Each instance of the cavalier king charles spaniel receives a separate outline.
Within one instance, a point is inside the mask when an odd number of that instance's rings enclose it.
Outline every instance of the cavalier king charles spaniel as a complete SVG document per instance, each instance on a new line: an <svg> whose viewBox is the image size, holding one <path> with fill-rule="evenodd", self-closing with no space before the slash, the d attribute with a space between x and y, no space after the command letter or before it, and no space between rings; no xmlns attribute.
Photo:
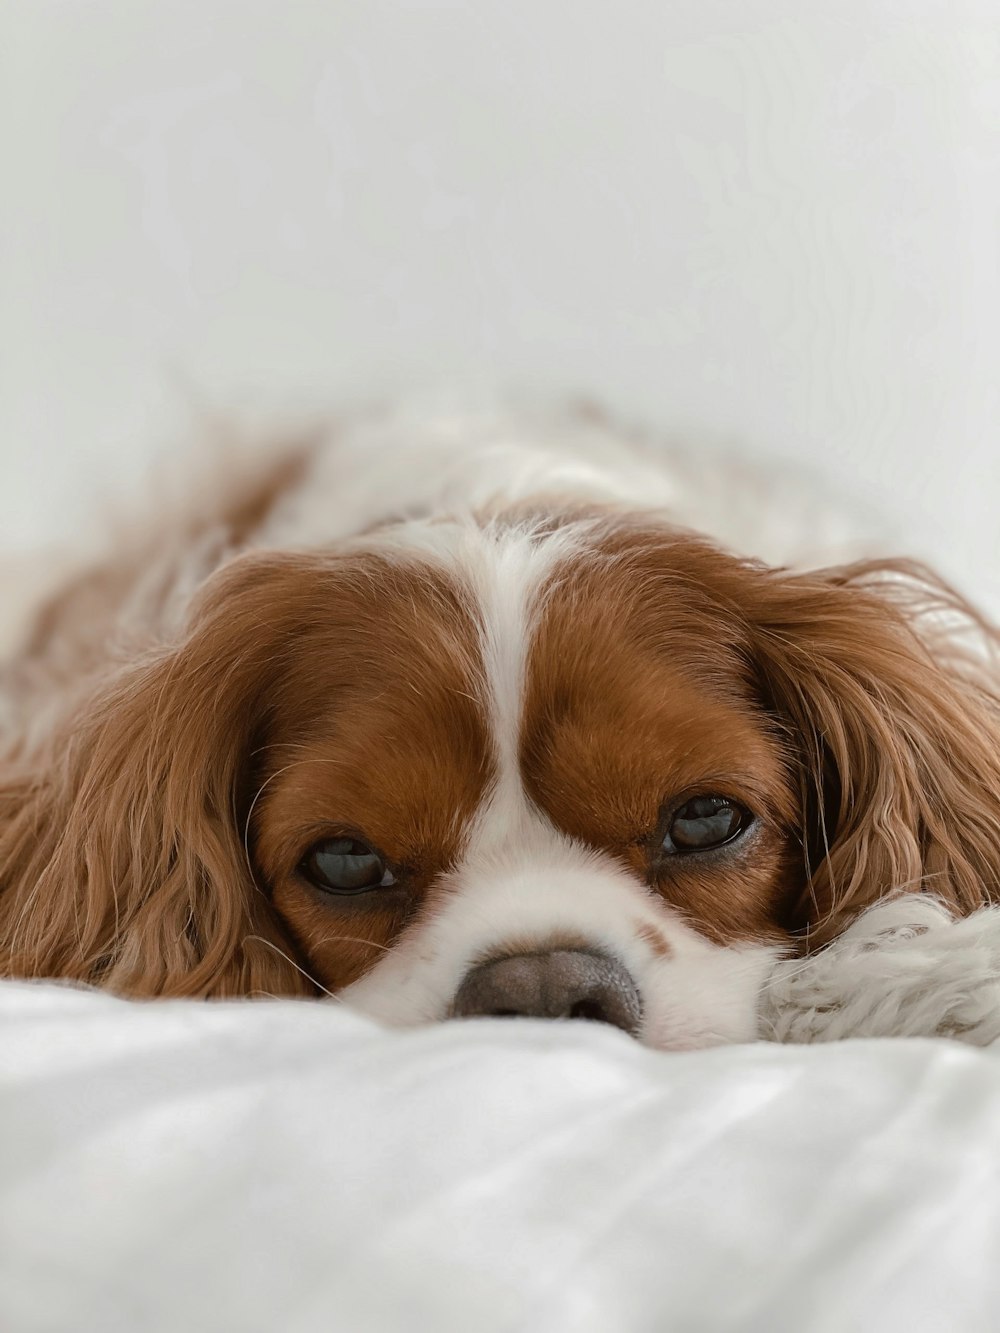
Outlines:
<svg viewBox="0 0 1000 1333"><path fill-rule="evenodd" d="M475 1014L583 1018L613 1023L654 1048L687 1048L754 1038L758 994L777 958L822 947L877 899L926 890L961 914L987 903L1000 885L1000 713L995 632L935 576L905 561L864 561L804 572L746 557L685 526L709 510L717 538L727 511L761 528L811 524L771 495L739 501L751 484L723 457L681 460L586 420L543 439L446 418L416 432L390 417L240 466L237 477L194 488L44 599L0 678L0 975L73 979L132 996L334 996L389 1024L413 1024Z"/></svg>

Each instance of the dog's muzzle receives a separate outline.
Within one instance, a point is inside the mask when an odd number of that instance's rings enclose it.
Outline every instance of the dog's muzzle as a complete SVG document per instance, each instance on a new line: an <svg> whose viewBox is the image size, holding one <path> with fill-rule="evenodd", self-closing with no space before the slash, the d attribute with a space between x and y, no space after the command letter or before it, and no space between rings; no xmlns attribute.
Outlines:
<svg viewBox="0 0 1000 1333"><path fill-rule="evenodd" d="M611 1024L634 1036L638 1033L642 1015L642 1001L636 984L623 964L605 953L576 950L553 950L539 953L514 955L479 964L468 972L458 990L452 1008L453 1017L525 1017L559 1019L581 1019Z"/></svg>

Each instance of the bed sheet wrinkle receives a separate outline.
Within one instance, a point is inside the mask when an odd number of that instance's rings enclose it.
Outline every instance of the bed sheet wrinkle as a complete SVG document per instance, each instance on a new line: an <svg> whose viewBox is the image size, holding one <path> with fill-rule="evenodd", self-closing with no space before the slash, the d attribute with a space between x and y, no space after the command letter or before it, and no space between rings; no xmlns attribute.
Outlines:
<svg viewBox="0 0 1000 1333"><path fill-rule="evenodd" d="M880 1285L896 1284L902 1289L908 1284L910 1270L924 1261L925 1256L940 1248L943 1236L966 1216L971 1200L972 1181L966 1181L953 1188L949 1197L940 1197L933 1207L918 1207L907 1216L906 1226L897 1237L888 1231L886 1241L880 1248L880 1270L878 1281ZM983 1247L991 1252L979 1256L980 1262L995 1262L1000 1249L1000 1228L993 1226L993 1245ZM950 1289L957 1308L961 1303L962 1290L969 1290L954 1270L950 1275ZM974 1266L966 1264L966 1274L970 1287L975 1285ZM866 1293L862 1287L856 1295L862 1302Z"/></svg>
<svg viewBox="0 0 1000 1333"><path fill-rule="evenodd" d="M482 1022L392 1033L333 1006L164 1003L136 1006L95 994L0 985L0 1062L10 1077L0 1100L0 1327L7 1333L237 1333L311 1333L321 1327L358 1333L671 1332L842 1333L854 1329L995 1333L1000 1302L1000 1188L1000 1065L995 1054L938 1041L860 1041L794 1048L767 1043L664 1056L594 1026ZM38 1170L25 1176L10 1145L28 1143ZM85 1034L93 1069L79 1060L78 1035Z"/></svg>
<svg viewBox="0 0 1000 1333"><path fill-rule="evenodd" d="M816 1273L815 1287L824 1286L824 1269L834 1270L829 1291L825 1293L826 1308L835 1312L829 1322L821 1309L823 1302L813 1298L808 1326L839 1332L848 1327L968 1328L990 1327L990 1323L982 1323L982 1314L990 1305L972 1302L974 1309L978 1308L980 1323L971 1312L968 1325L947 1323L948 1301L934 1305L937 1312L933 1320L926 1320L927 1311L918 1301L913 1320L907 1324L860 1322L856 1324L846 1322L845 1312L858 1285L874 1287L873 1307L885 1308L891 1284L881 1275L879 1247L860 1245L852 1255L837 1255L820 1235L814 1248L797 1254L791 1242L797 1236L799 1207L791 1206L782 1195L784 1180L804 1180L809 1191L821 1192L827 1179L826 1162L814 1161L811 1171L808 1160L783 1161L775 1149L773 1133L768 1141L746 1144L746 1157L762 1166L761 1190L734 1189L737 1202L742 1194L744 1207L736 1209L736 1222L742 1225L743 1248L754 1259L753 1224L763 1222L757 1229L775 1240L772 1249L753 1264L737 1263L732 1285L744 1298L733 1300L733 1309L723 1310L712 1297L707 1303L712 1312L712 1322L694 1327L776 1330L784 1328L801 1330L800 1316L789 1319L790 1295L803 1271ZM777 1218L754 1219L745 1205L748 1199L768 1198L777 1209ZM706 1217L706 1201L713 1197L711 1191L695 1191L681 1203L690 1207L690 1218ZM959 1210L960 1218L973 1236L996 1225L996 1210L984 1229L975 1209L968 1213ZM908 1054L942 1056L947 1065L949 1053L944 1043L921 1043L923 1049ZM989 1266L985 1263L969 1272L970 1286L979 1288L980 1298L985 1275L988 1283ZM673 1304L695 1308L699 1295L694 1289L680 1295L675 1289ZM924 1251L923 1260L929 1271L937 1271L932 1252ZM971 1067L987 1069L992 1077L993 1070L977 1054ZM853 1219L864 1218L864 1209L858 1209L856 1200L848 1198L847 1204L855 1209ZM878 1049L879 1057L891 1055L893 1043L881 1043ZM845 1268L856 1272L864 1282L857 1284L844 1273ZM916 1276L926 1299L926 1274L917 1272ZM713 1232L719 1232L719 1213L711 1213ZM898 1162L900 1179L905 1180L906 1162ZM773 1178L768 1182L762 1171L769 1164ZM777 1138L788 1127L778 1119ZM715 1285L722 1283L721 1268L712 1279ZM914 1272L905 1275L910 1287L914 1286ZM908 1205L904 1195L900 1205L904 1217ZM925 1123L923 1140L915 1134L914 1141L922 1145L927 1133ZM718 1174L706 1184L718 1187ZM740 1163L740 1154L732 1154L731 1162ZM719 1258L720 1245L715 1245L715 1258ZM964 1058L957 1063L970 1068ZM871 1112L878 1112L877 1099ZM727 1179L734 1174L726 1168ZM903 1087L907 1082L904 1070Z"/></svg>
<svg viewBox="0 0 1000 1333"><path fill-rule="evenodd" d="M899 1100L879 1126L857 1142L849 1143L836 1171L822 1173L816 1208L795 1227L783 1263L793 1272L814 1268L817 1273L815 1299L835 1309L856 1305L862 1329L866 1295L874 1302L896 1287L901 1295L912 1288L915 1273L932 1256L950 1252L955 1258L941 1265L940 1286L954 1285L954 1269L966 1252L967 1242L955 1245L950 1226L980 1240L980 1263L965 1263L970 1290L983 1281L987 1253L1000 1254L1000 1212L995 1205L985 1219L971 1197L975 1177L962 1173L963 1129L951 1122L949 1103L957 1101L971 1107L975 1100L942 1079L942 1065L972 1071L983 1066L978 1055L967 1061L968 1052L941 1041L915 1043L926 1048L931 1061L911 1064L895 1091ZM780 1319L787 1302L787 1272L763 1270L765 1279L755 1290L756 1318ZM997 1175L1000 1158L1000 1124L980 1098L980 1123L972 1128L992 1141L988 1154ZM996 1328L997 1322L923 1324L924 1311L916 1311L913 1327ZM927 1141L927 1114L942 1130L934 1143ZM820 1322L816 1327L840 1333L837 1322ZM948 1302L942 1299L939 1309L948 1310ZM908 1169L919 1162L919 1172Z"/></svg>
<svg viewBox="0 0 1000 1333"><path fill-rule="evenodd" d="M165 1098L177 1122L196 1111L204 1113L199 1123L232 1132L236 1126L218 1119L221 1104L231 1092L232 1111L248 1115L247 1098L251 1099L254 1114L259 1120L270 1099L274 1100L273 1088L261 1083L259 1071L233 1061L234 1051L216 1033L192 1050L190 1039L161 1044L153 1053L125 1051L120 1057L98 1059L87 1069L29 1075L21 1089L22 1117L29 1137L21 1139L15 1165L6 1172L8 1186L18 1184L44 1162L47 1151L46 1136L54 1127L47 1123L64 1115L70 1097L76 1122L76 1148L134 1131L146 1116L161 1113ZM270 1079L279 1079L293 1072L302 1080L302 1054L293 1048L272 1052L267 1066ZM3 1118L0 1106L0 1134Z"/></svg>
<svg viewBox="0 0 1000 1333"><path fill-rule="evenodd" d="M517 1196L529 1214L536 1199L540 1168L564 1157L566 1146L602 1139L599 1130L627 1104L656 1096L648 1090L635 1090L614 1076L614 1065L596 1063L594 1051L563 1050L544 1025L537 1025L538 1059L522 1070L526 1076L513 1086L504 1065L490 1063L483 1076L468 1085L474 1120L453 1130L446 1147L451 1175L423 1180L420 1189L406 1188L387 1204L390 1210L374 1247L367 1242L370 1254L377 1250L391 1264L432 1226L446 1220L460 1232L463 1219L480 1217L506 1197ZM466 1068L485 1038L488 1049L512 1047L509 1024L478 1024L465 1028L466 1054L453 1068ZM628 1058L632 1044L609 1032L610 1045ZM397 1164L400 1176L412 1165L411 1142L402 1144L403 1160ZM561 1063L559 1097L552 1097L552 1060ZM584 1099L582 1112L576 1094L583 1091L594 1100L600 1087L602 1100L591 1110ZM528 1116L536 1127L530 1139L518 1133L517 1125ZM571 1193L568 1188L561 1193L567 1212L571 1212ZM489 1135L489 1155L483 1153L483 1134ZM421 1123L425 1109L416 1105L416 1120ZM429 1072L436 1077L442 1072L433 1066ZM386 1145L391 1161L393 1145Z"/></svg>
<svg viewBox="0 0 1000 1333"><path fill-rule="evenodd" d="M443 1224L459 1232L463 1219L479 1218L502 1211L504 1200L515 1198L534 1234L533 1251L519 1271L518 1284L523 1295L533 1289L537 1272L557 1266L560 1274L570 1272L577 1263L579 1243L603 1225L610 1206L606 1194L612 1184L633 1180L639 1165L620 1166L618 1182L605 1182L600 1172L594 1170L594 1154L602 1142L614 1141L620 1129L621 1108L603 1103L597 1110L516 1145L500 1162L492 1160L471 1174L445 1183L439 1191L421 1200L421 1208L390 1222L380 1238L379 1251L387 1263L408 1250L430 1226ZM660 1106L655 1092L625 1093L625 1107L640 1103ZM551 1200L558 1199L558 1208L553 1212Z"/></svg>
<svg viewBox="0 0 1000 1333"><path fill-rule="evenodd" d="M691 1164L701 1152L711 1154L725 1128L748 1116L747 1092L753 1088L752 1114L760 1116L773 1098L782 1094L773 1077L750 1077L730 1098L723 1128L712 1124L699 1143L691 1123L675 1124L676 1132L663 1141L664 1126L670 1124L671 1080L640 1097L630 1096L600 1108L596 1114L574 1120L570 1131L534 1141L531 1152L488 1173L500 1231L507 1231L503 1205L512 1198L530 1221L534 1251L529 1255L509 1255L509 1262L517 1265L517 1281L525 1299L544 1299L547 1287L554 1282L564 1291L571 1290L588 1255L599 1249L604 1235L616 1225L609 1214L609 1193L630 1196L635 1203L654 1191L658 1171L666 1175L682 1161ZM471 1213L470 1187L460 1181L453 1195L435 1199L438 1224L459 1235L458 1246L470 1245L470 1263L481 1239L460 1224ZM392 1228L381 1251L387 1260L418 1240L425 1220L418 1216ZM651 1207L645 1216L648 1223L669 1223L669 1190L665 1217L662 1209ZM559 1270L539 1289L537 1254L545 1255L544 1271ZM610 1177L600 1169L601 1153L614 1155L616 1174ZM689 1106L690 1119L704 1121L704 1105L699 1097ZM663 1073L678 1057L668 1057L659 1064ZM511 1174L509 1169L522 1163L532 1169ZM560 1202L557 1216L549 1212L553 1198ZM482 1174L471 1189L482 1194ZM691 1057L679 1057L680 1066L691 1063Z"/></svg>

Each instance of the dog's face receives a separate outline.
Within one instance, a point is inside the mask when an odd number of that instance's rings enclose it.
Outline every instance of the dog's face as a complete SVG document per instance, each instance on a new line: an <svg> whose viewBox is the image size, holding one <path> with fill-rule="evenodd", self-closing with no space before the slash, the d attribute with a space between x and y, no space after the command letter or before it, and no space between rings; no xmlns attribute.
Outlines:
<svg viewBox="0 0 1000 1333"><path fill-rule="evenodd" d="M605 1019L654 1046L678 1048L754 1037L757 997L778 952L831 938L857 911L890 892L929 886L960 911L977 906L1000 875L1000 749L995 698L951 647L940 653L916 632L917 599L945 594L883 565L797 576L748 563L638 516L579 515L560 518L402 524L335 551L244 556L211 580L180 647L126 670L73 717L47 768L0 792L0 963L10 974L74 976L138 994L280 994L325 991L398 1025L483 1013Z"/></svg>
<svg viewBox="0 0 1000 1333"><path fill-rule="evenodd" d="M589 544L581 551L516 534L466 550L450 569L417 559L388 566L364 559L342 578L336 607L318 593L313 619L270 697L249 813L250 842L260 877L312 976L377 1016L402 1024L443 1018L455 1012L604 1017L658 1045L691 1045L753 1036L756 990L788 928L802 879L796 793L778 726L763 707L732 627L715 620L711 638L704 633L707 590L685 566L644 545ZM706 555L705 579L720 557Z"/></svg>

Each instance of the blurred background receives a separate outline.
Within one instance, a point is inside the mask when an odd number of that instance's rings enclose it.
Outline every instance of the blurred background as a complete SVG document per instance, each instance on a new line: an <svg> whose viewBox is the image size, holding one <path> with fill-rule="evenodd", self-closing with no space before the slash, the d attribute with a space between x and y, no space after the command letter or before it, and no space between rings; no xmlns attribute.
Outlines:
<svg viewBox="0 0 1000 1333"><path fill-rule="evenodd" d="M126 491L202 412L284 413L449 385L527 389L543 399L584 394L635 422L807 470L902 524L912 551L930 557L1000 614L1000 10L995 0L531 0L391 0L3 0L0 24L0 554L64 536L95 496Z"/></svg>

